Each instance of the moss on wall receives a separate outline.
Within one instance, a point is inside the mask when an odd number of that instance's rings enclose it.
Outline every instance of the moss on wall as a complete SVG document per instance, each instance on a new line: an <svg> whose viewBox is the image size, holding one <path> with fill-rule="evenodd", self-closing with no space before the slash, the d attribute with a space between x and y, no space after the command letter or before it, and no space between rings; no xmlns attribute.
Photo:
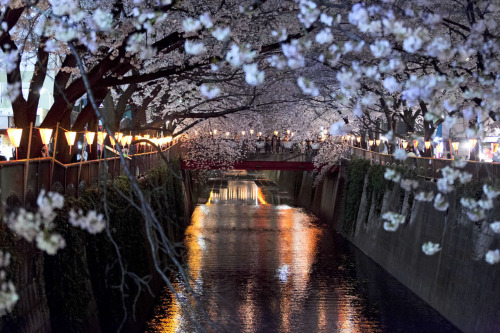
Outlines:
<svg viewBox="0 0 500 333"><path fill-rule="evenodd" d="M354 158L348 163L346 173L347 171L345 194L344 221L342 228L343 232L348 235L354 233L356 224L357 217L363 191L365 177L370 166L370 162L364 159Z"/></svg>
<svg viewBox="0 0 500 333"><path fill-rule="evenodd" d="M131 274L126 274L124 295L118 287L122 278L117 259L115 247L105 231L97 235L91 235L69 225L65 215L58 220L58 231L62 233L67 242L67 247L54 256L46 256L46 265L45 274L52 327L59 332L88 332L93 318L103 332L116 331L123 316L122 297L124 297L129 318L132 318L134 302L138 292L138 287ZM154 273L151 254L141 212L133 203L138 202L135 197L130 203L125 196L130 196L130 181L125 177L119 177L112 181L107 181L105 186L88 188L78 199L67 198L63 215L67 214L70 208L86 210L95 210L104 214L104 202L107 206L110 232L120 251L125 270L148 281ZM169 233L170 237L181 236L185 226L181 178L175 177L180 174L180 163L172 163L171 168L163 166L150 170L144 178L140 180L140 185L165 230Z"/></svg>

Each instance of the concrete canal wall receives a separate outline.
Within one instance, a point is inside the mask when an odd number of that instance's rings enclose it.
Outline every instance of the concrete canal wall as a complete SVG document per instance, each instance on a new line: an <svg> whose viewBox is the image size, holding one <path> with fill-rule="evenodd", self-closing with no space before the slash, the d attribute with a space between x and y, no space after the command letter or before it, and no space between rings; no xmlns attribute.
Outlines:
<svg viewBox="0 0 500 333"><path fill-rule="evenodd" d="M460 329L466 332L499 332L500 326L500 266L487 264L483 258L487 250L500 248L500 238L493 234L486 223L474 223L468 220L456 197L450 197L450 207L447 212L436 211L431 204L413 200L413 195L383 179L383 166L371 166L366 161L352 166L343 165L338 172L330 174L318 185L314 187L314 175L310 172L268 172L268 176L284 188L292 192L298 203L320 217L386 270ZM407 215L407 222L395 232L384 231L381 214L386 211L394 211ZM481 187L477 183L457 188L457 192L462 196L481 196ZM432 256L427 256L421 251L422 244L428 241L442 244L442 251ZM435 189L435 183L421 180L421 186L428 190ZM492 220L500 220L500 211L497 207L492 214Z"/></svg>

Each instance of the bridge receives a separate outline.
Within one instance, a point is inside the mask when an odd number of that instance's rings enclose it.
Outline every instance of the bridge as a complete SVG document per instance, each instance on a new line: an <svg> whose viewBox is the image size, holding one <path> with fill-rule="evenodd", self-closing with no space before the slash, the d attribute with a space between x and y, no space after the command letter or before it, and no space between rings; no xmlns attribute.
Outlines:
<svg viewBox="0 0 500 333"><path fill-rule="evenodd" d="M206 169L226 169L230 168L240 170L275 170L298 171L311 171L315 170L312 154L296 153L248 153L244 159L236 161L231 164L222 164L211 161L197 162L187 161L183 160L181 165L183 170Z"/></svg>

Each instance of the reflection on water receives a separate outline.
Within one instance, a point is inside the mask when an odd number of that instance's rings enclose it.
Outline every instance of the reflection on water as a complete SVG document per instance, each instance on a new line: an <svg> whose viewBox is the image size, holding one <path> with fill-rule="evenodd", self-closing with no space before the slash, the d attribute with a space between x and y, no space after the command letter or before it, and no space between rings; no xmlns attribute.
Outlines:
<svg viewBox="0 0 500 333"><path fill-rule="evenodd" d="M178 275L173 277L177 298L167 289L160 297L147 326L148 332L192 332L197 330L239 332L416 332L454 331L454 328L364 256L319 224L315 217L298 208L291 208L289 198L283 196L267 181L230 179L213 181L207 190L207 201L195 209L185 240L186 251L185 256L186 271L190 279L192 292ZM279 202L273 206L267 202Z"/></svg>

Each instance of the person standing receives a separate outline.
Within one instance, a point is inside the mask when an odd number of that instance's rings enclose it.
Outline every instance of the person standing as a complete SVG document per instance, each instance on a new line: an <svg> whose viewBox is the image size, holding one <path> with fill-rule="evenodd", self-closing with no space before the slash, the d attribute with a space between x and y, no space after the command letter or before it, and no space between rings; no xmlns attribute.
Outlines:
<svg viewBox="0 0 500 333"><path fill-rule="evenodd" d="M273 135L272 140L272 153L275 153L276 151L277 142L277 138L276 135Z"/></svg>
<svg viewBox="0 0 500 333"><path fill-rule="evenodd" d="M280 153L281 144L281 140L280 136L277 137L276 146L276 152L279 153Z"/></svg>

